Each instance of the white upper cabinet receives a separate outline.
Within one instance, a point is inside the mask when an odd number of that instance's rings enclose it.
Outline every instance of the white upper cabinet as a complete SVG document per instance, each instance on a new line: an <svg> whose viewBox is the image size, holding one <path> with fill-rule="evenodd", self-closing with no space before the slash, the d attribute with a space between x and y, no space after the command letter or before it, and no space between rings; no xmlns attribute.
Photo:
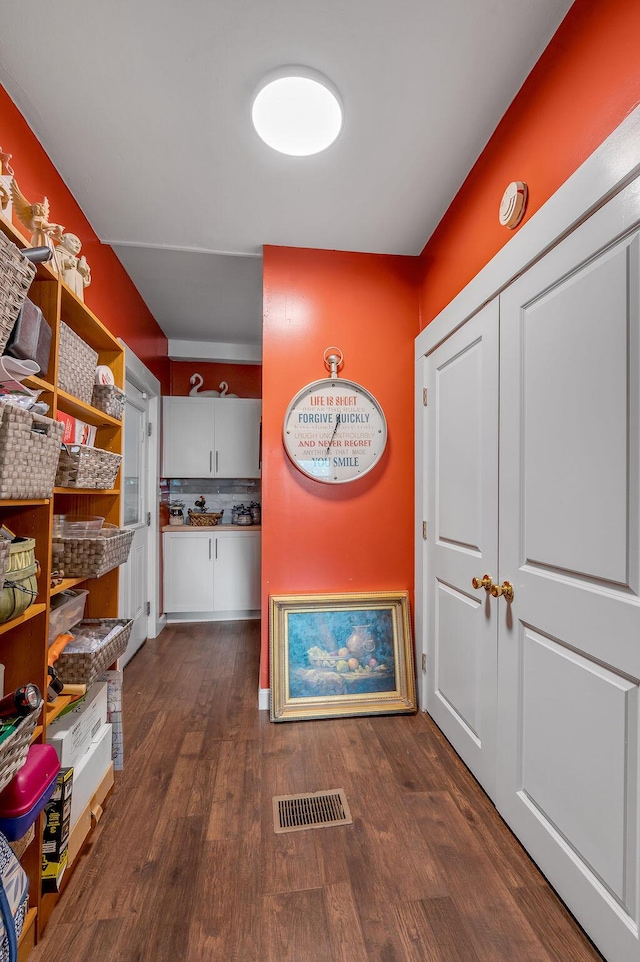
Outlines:
<svg viewBox="0 0 640 962"><path fill-rule="evenodd" d="M163 401L163 476L169 478L260 478L260 444L261 400L239 398L227 399L182 397L165 397Z"/></svg>

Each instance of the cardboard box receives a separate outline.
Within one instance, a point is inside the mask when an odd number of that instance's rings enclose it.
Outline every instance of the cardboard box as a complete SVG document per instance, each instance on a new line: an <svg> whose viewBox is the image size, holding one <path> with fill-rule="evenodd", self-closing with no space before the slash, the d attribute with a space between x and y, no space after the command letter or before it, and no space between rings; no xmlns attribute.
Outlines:
<svg viewBox="0 0 640 962"><path fill-rule="evenodd" d="M91 830L99 820L102 814L102 807L106 798L113 787L114 781L114 772L113 765L110 765L93 797L80 816L69 836L68 855L68 865L71 866L82 849L83 845Z"/></svg>
<svg viewBox="0 0 640 962"><path fill-rule="evenodd" d="M54 793L44 809L43 828L42 882L43 892L58 892L63 875L68 863L68 849L70 830L71 802L73 783L73 768L67 767L59 772Z"/></svg>
<svg viewBox="0 0 640 962"><path fill-rule="evenodd" d="M76 444L83 444L93 448L95 443L96 431L96 427L88 424L80 419L59 411L56 415L56 419L64 424L64 430L62 443L71 445Z"/></svg>
<svg viewBox="0 0 640 962"><path fill-rule="evenodd" d="M107 684L103 682L92 685L85 696L71 711L56 719L47 728L47 740L56 750L62 767L77 766L83 755L89 750L91 743L107 720Z"/></svg>
<svg viewBox="0 0 640 962"><path fill-rule="evenodd" d="M93 740L88 751L83 755L74 771L73 789L71 803L70 829L73 830L80 816L91 800L111 764L112 744L112 726L108 723L102 726L95 740Z"/></svg>
<svg viewBox="0 0 640 962"><path fill-rule="evenodd" d="M124 768L123 721L122 708L123 669L114 669L105 671L98 677L98 681L106 681L108 685L107 694L107 720L112 725L113 735L112 755L116 772Z"/></svg>

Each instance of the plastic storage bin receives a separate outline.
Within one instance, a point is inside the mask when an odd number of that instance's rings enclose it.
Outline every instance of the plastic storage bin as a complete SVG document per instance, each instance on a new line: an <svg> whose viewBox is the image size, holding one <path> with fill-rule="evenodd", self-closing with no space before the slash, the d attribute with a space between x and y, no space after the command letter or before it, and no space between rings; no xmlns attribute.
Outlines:
<svg viewBox="0 0 640 962"><path fill-rule="evenodd" d="M0 794L0 830L9 841L15 841L24 835L43 809L53 793L60 766L55 748L47 744L30 746L25 762Z"/></svg>
<svg viewBox="0 0 640 962"><path fill-rule="evenodd" d="M86 602L89 590L69 590L52 597L49 624L49 645L53 642L58 635L69 631L83 619Z"/></svg>

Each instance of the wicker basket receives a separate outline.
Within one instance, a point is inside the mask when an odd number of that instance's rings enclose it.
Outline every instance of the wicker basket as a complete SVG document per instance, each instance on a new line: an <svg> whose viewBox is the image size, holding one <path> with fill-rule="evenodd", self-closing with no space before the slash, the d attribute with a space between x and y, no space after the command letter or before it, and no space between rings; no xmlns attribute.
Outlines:
<svg viewBox="0 0 640 962"><path fill-rule="evenodd" d="M74 640L67 645L56 661L56 670L65 684L92 684L98 676L125 652L133 624L132 620L106 619L88 619L83 621L73 630ZM96 640L99 635L103 636Z"/></svg>
<svg viewBox="0 0 640 962"><path fill-rule="evenodd" d="M0 540L0 591L2 590L8 565L11 542L2 538Z"/></svg>
<svg viewBox="0 0 640 962"><path fill-rule="evenodd" d="M0 791L5 788L24 763L30 746L32 735L42 708L43 702L41 701L39 706L21 720L12 733L0 743Z"/></svg>
<svg viewBox="0 0 640 962"><path fill-rule="evenodd" d="M0 499L25 499L48 498L52 496L55 476L64 426L61 422L33 413L19 406L0 401Z"/></svg>
<svg viewBox="0 0 640 962"><path fill-rule="evenodd" d="M121 421L123 414L126 394L119 388L113 385L94 384L92 398L92 406Z"/></svg>
<svg viewBox="0 0 640 962"><path fill-rule="evenodd" d="M97 578L114 568L126 562L128 558L134 534L134 529L101 528L90 536L79 538L55 536L52 543L53 569L64 571L64 576L68 578Z"/></svg>
<svg viewBox="0 0 640 962"><path fill-rule="evenodd" d="M59 348L58 375L58 387L87 404L91 403L98 357L98 353L82 340L65 322L60 321Z"/></svg>
<svg viewBox="0 0 640 962"><path fill-rule="evenodd" d="M217 525L222 517L224 512L193 512L190 508L188 511L189 523L193 526L210 526Z"/></svg>
<svg viewBox="0 0 640 962"><path fill-rule="evenodd" d="M84 445L64 445L59 455L58 468L55 481L57 487L66 487L108 489L113 488L122 458L121 455L98 448L91 447Z"/></svg>
<svg viewBox="0 0 640 962"><path fill-rule="evenodd" d="M0 623L4 623L24 613L36 600L38 593L37 577L38 571L38 564L35 558L35 539L26 538L9 543L9 557L3 587L0 593Z"/></svg>
<svg viewBox="0 0 640 962"><path fill-rule="evenodd" d="M0 233L0 354L2 353L14 326L36 272L35 266L31 264L18 248Z"/></svg>

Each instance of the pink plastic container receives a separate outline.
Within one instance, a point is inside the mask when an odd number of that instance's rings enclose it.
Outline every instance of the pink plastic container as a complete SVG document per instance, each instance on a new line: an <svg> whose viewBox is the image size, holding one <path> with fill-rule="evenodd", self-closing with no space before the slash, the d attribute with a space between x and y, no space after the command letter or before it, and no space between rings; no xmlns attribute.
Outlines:
<svg viewBox="0 0 640 962"><path fill-rule="evenodd" d="M32 745L29 749L25 763L6 787L0 794L0 830L10 842L22 837L43 809L55 789L56 778L60 768L58 757L55 749L51 744Z"/></svg>

